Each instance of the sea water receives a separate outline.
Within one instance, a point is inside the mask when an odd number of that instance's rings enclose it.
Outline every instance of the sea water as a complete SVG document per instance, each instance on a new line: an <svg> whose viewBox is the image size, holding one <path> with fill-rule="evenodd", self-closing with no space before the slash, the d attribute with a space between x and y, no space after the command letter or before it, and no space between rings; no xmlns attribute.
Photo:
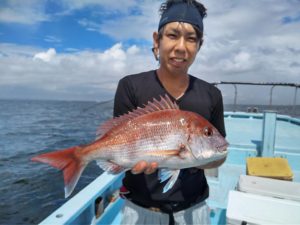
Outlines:
<svg viewBox="0 0 300 225"><path fill-rule="evenodd" d="M68 200L64 198L64 187L62 173L56 169L44 164L33 162L30 159L35 155L72 146L89 143L95 139L95 134L98 127L101 123L111 117L112 113L112 103L79 102L77 101L43 101L21 100L0 100L0 224L37 224L58 207ZM101 169L95 163L91 163L84 172L74 192L76 193L102 173Z"/></svg>
<svg viewBox="0 0 300 225"><path fill-rule="evenodd" d="M86 144L92 142L95 138L95 134L98 126L112 116L112 101L99 103L93 102L67 101L48 101L26 100L0 100L0 224L36 224L40 222L56 209L68 200L64 198L64 186L62 172L45 164L29 161L34 156L43 153L82 144ZM79 181L71 197L87 185L103 172L94 162L89 164ZM258 106L258 111L261 111L265 108L275 110L282 114L291 113L299 117L300 113L300 106L295 107L279 106L270 108L262 106ZM236 111L246 110L254 106L239 105L235 108L231 105L225 105L225 111Z"/></svg>

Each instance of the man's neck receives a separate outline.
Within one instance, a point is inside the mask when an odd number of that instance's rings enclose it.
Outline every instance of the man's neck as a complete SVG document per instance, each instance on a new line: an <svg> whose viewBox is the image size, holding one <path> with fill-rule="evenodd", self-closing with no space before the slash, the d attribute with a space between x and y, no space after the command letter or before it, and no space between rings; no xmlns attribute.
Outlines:
<svg viewBox="0 0 300 225"><path fill-rule="evenodd" d="M167 72L160 68L160 69L157 70L157 74L158 78L168 93L172 95L175 99L182 97L187 89L189 85L189 76L187 73L181 74L171 74Z"/></svg>

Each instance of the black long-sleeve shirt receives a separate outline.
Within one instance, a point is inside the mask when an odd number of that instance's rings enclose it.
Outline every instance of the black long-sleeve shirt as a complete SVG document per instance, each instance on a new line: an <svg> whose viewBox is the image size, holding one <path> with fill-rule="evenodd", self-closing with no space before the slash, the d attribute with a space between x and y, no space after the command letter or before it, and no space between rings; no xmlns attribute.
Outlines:
<svg viewBox="0 0 300 225"><path fill-rule="evenodd" d="M195 203L205 200L208 196L208 185L203 170L199 169L198 170L182 169L178 179L172 188L166 194L162 191L165 184L160 182L156 173L148 175L144 174L134 175L130 172L127 172L123 181L124 186L130 191L130 199L134 202L143 206L150 207L161 207L167 204L174 204L181 209L186 208ZM115 96L114 105L114 116L120 116L146 104L154 98L158 99L168 93L164 88L157 76L156 71L149 71L141 73L127 76L120 80L118 86ZM190 83L185 93L180 99L176 100L169 94L170 98L178 104L180 109L195 112L201 115L217 128L221 134L225 137L225 130L223 112L223 105L221 92L214 86L202 80L190 75Z"/></svg>

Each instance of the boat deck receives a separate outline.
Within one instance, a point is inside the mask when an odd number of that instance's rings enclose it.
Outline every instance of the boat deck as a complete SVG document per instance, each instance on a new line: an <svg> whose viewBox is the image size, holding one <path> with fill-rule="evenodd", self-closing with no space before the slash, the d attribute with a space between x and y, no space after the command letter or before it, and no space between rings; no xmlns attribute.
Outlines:
<svg viewBox="0 0 300 225"><path fill-rule="evenodd" d="M281 157L287 159L294 175L293 182L300 182L300 120L287 116L275 115L275 123L272 122L272 113L270 113L271 118L269 123L267 118L263 119L267 114L255 113L225 112L225 120L227 135L227 139L230 144L228 157L226 161L222 166L215 170L209 171L207 177L210 188L210 195L208 202L211 209L211 218L212 224L226 224L226 210L228 202L229 191L235 189L240 175L246 173L246 159L249 157L266 156L271 157ZM95 206L95 200L100 196L111 196L121 182L122 176L114 176L104 173L60 208L43 221L41 224L71 224L75 222L78 224L90 223L90 218L94 218L95 224L120 224L121 215L122 199L118 199L112 202L107 201L104 206L106 207L101 217L96 220L94 216Z"/></svg>

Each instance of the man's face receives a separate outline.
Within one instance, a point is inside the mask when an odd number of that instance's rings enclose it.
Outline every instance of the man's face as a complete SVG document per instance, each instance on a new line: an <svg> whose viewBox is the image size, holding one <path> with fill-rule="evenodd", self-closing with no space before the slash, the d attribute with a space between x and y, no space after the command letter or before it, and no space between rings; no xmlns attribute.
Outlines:
<svg viewBox="0 0 300 225"><path fill-rule="evenodd" d="M160 60L160 66L164 69L173 74L187 74L189 68L194 61L200 45L200 41L195 30L192 25L188 23L178 22L172 22L165 25L161 40L154 33L154 40L157 47L158 45Z"/></svg>

